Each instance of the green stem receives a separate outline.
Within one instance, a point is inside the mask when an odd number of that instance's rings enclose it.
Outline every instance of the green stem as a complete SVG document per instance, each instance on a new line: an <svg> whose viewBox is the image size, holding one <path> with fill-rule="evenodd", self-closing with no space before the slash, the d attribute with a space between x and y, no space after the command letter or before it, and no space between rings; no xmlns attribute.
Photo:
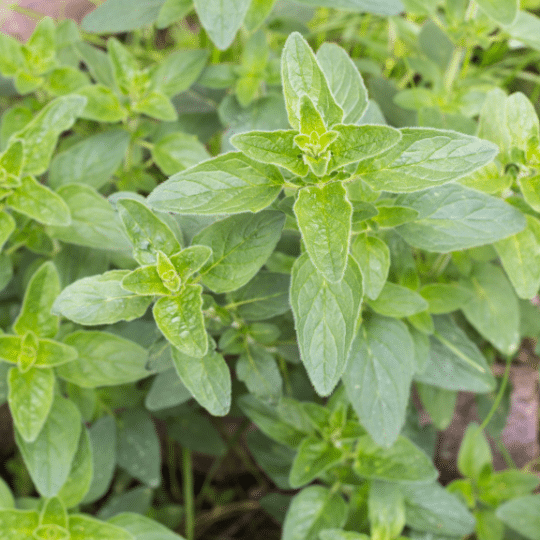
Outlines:
<svg viewBox="0 0 540 540"><path fill-rule="evenodd" d="M497 447L501 453L508 467L512 469L516 469L517 467L512 457L507 449L504 445L502 441L500 436L496 437L494 437L494 440Z"/></svg>
<svg viewBox="0 0 540 540"><path fill-rule="evenodd" d="M489 423L491 419L495 413L501 401L505 391L508 382L512 358L511 356L506 356L506 366L502 381L499 390L492 406L488 414L478 429L478 432L484 430Z"/></svg>
<svg viewBox="0 0 540 540"><path fill-rule="evenodd" d="M168 437L167 442L168 446L168 450L167 454L168 460L167 464L168 468L169 477L171 494L178 501L182 500L182 495L180 487L178 482L178 478L176 472L176 460L175 441Z"/></svg>
<svg viewBox="0 0 540 540"><path fill-rule="evenodd" d="M184 498L185 526L185 536L187 540L194 540L194 527L195 519L194 504L192 458L191 451L182 447L183 490Z"/></svg>

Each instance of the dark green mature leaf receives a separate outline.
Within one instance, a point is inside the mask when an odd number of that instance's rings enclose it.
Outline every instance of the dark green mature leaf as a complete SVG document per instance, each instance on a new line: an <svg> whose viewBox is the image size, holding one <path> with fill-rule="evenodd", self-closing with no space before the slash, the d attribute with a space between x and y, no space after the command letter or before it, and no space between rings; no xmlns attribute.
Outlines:
<svg viewBox="0 0 540 540"><path fill-rule="evenodd" d="M354 259L350 258L342 281L336 284L327 282L314 266L306 252L295 263L293 268L290 301L292 307L302 360L312 383L319 394L325 396L330 394L338 382L344 371L347 357L353 339L362 299L362 280L360 271Z"/></svg>
<svg viewBox="0 0 540 540"><path fill-rule="evenodd" d="M236 34L242 23L250 4L250 0L194 0L195 9L202 25L218 49L225 50L230 46Z"/></svg>
<svg viewBox="0 0 540 540"><path fill-rule="evenodd" d="M316 185L306 187L300 190L293 208L308 253L313 264L326 280L332 283L340 282L343 277L347 263L351 230L352 206L347 197L346 189L339 181L320 186Z"/></svg>
<svg viewBox="0 0 540 540"><path fill-rule="evenodd" d="M93 467L93 476L91 484L88 491L83 500L84 503L90 503L102 497L108 489L113 476L116 463L116 424L115 419L111 416L104 416L99 419L90 427L89 432L92 449Z"/></svg>
<svg viewBox="0 0 540 540"><path fill-rule="evenodd" d="M155 488L161 484L161 456L159 439L149 414L141 409L126 410L120 417L120 428L118 432L117 447L117 464L133 476L150 487Z"/></svg>
<svg viewBox="0 0 540 540"><path fill-rule="evenodd" d="M166 255L170 256L180 251L181 247L178 241L170 228L142 203L134 199L125 199L117 200L117 207L121 220L133 246L134 258L142 265L155 264L157 260L157 252L161 251Z"/></svg>
<svg viewBox="0 0 540 540"><path fill-rule="evenodd" d="M45 497L53 497L59 492L69 475L73 459L77 450L81 429L81 416L76 406L70 401L56 394L48 417L37 438L32 442L25 442L17 431L15 435L16 441L32 479L39 493Z"/></svg>
<svg viewBox="0 0 540 540"><path fill-rule="evenodd" d="M286 312L290 309L289 303L290 275L271 272L260 272L249 282L241 288L228 294L231 301L228 306L235 307L242 318L247 321L255 321L268 319Z"/></svg>
<svg viewBox="0 0 540 540"><path fill-rule="evenodd" d="M169 134L159 140L151 149L152 157L164 174L168 175L172 175L209 159L210 155L206 149L195 136L179 132Z"/></svg>
<svg viewBox="0 0 540 540"><path fill-rule="evenodd" d="M121 163L129 144L130 136L126 130L111 130L87 138L55 156L51 164L48 175L49 184L54 188L64 184L75 183L85 184L98 189L108 182Z"/></svg>
<svg viewBox="0 0 540 540"><path fill-rule="evenodd" d="M473 532L475 524L474 518L463 503L454 495L445 490L440 484L435 482L425 485L415 485L403 486L406 506L406 521L409 526L418 530L444 535L462 537Z"/></svg>
<svg viewBox="0 0 540 540"><path fill-rule="evenodd" d="M347 515L347 506L340 493L332 493L329 489L322 486L311 486L304 489L294 497L288 509L283 527L282 540L317 540L320 531L329 528L341 528L345 523Z"/></svg>
<svg viewBox="0 0 540 540"><path fill-rule="evenodd" d="M459 250L491 243L522 231L526 225L526 220L520 211L501 200L481 192L467 188L458 184L449 184L432 189L423 190L417 193L399 196L396 200L396 204L413 208L419 212L418 220L397 227L396 231L412 246L435 252L446 252Z"/></svg>
<svg viewBox="0 0 540 540"><path fill-rule="evenodd" d="M24 441L33 443L39 434L49 414L53 402L55 379L53 371L49 369L44 370L32 368L23 374L16 366L8 372L8 384L9 390L8 401L14 424Z"/></svg>
<svg viewBox="0 0 540 540"><path fill-rule="evenodd" d="M423 286L418 293L429 303L429 312L433 314L440 314L453 312L461 308L470 298L470 294L468 290L454 281L453 283L434 283Z"/></svg>
<svg viewBox="0 0 540 540"><path fill-rule="evenodd" d="M175 368L171 367L156 376L145 398L145 406L148 410L153 411L169 408L179 405L187 401L193 397L191 393L182 382L176 373Z"/></svg>
<svg viewBox="0 0 540 540"><path fill-rule="evenodd" d="M483 11L490 17L502 25L510 25L515 21L519 11L519 0L478 0L478 5L482 11Z"/></svg>
<svg viewBox="0 0 540 540"><path fill-rule="evenodd" d="M157 20L160 10L166 0L138 0L137 5L135 10L131 0L108 0L83 18L82 25L84 31L96 33L117 33L126 32L147 26L153 23Z"/></svg>
<svg viewBox="0 0 540 540"><path fill-rule="evenodd" d="M245 351L240 356L236 364L236 372L237 378L245 383L249 391L255 395L263 399L274 399L281 394L282 381L281 374L274 356L263 347L248 343Z"/></svg>
<svg viewBox="0 0 540 540"><path fill-rule="evenodd" d="M192 0L166 0L159 12L158 18L155 26L159 29L166 28L189 13L193 8L193 4Z"/></svg>
<svg viewBox="0 0 540 540"><path fill-rule="evenodd" d="M457 461L458 469L462 475L475 481L478 481L482 470L485 466L491 467L493 458L490 446L482 430L479 430L479 425L473 422L468 425L460 445Z"/></svg>
<svg viewBox="0 0 540 540"><path fill-rule="evenodd" d="M303 162L301 151L295 144L294 139L298 133L296 130L277 130L275 131L252 131L245 133L240 133L231 137L231 143L245 154L251 158L264 163L274 164L287 169L296 175L303 177L308 173L309 167Z"/></svg>
<svg viewBox="0 0 540 540"><path fill-rule="evenodd" d="M439 130L428 128L401 128L402 139L382 155L362 161L357 170L357 174L374 189L395 192L411 192L441 185L470 173L493 160L498 152L497 146L487 141L452 131Z"/></svg>
<svg viewBox="0 0 540 540"><path fill-rule="evenodd" d="M401 488L398 484L382 481L372 480L369 487L368 508L368 514L370 525L370 531L373 538L397 538L402 531L405 525L405 507L403 494Z"/></svg>
<svg viewBox="0 0 540 540"><path fill-rule="evenodd" d="M498 508L495 515L508 526L531 540L540 540L540 495L529 495L511 500L505 503Z"/></svg>
<svg viewBox="0 0 540 540"><path fill-rule="evenodd" d="M309 483L337 462L341 460L343 453L330 442L321 439L317 437L306 437L302 442L299 447L290 471L289 483L292 488L297 488Z"/></svg>
<svg viewBox="0 0 540 540"><path fill-rule="evenodd" d="M24 140L24 154L25 158L23 172L27 174L38 175L44 173L47 169L59 136L64 131L71 127L84 108L87 99L77 95L69 95L57 98L46 105L22 130L15 133L13 137Z"/></svg>
<svg viewBox="0 0 540 540"><path fill-rule="evenodd" d="M406 287L389 282L386 282L381 291L375 300L368 300L369 306L378 314L388 317L400 318L413 315L422 312L428 308L428 304L426 300L416 292Z"/></svg>
<svg viewBox="0 0 540 540"><path fill-rule="evenodd" d="M343 111L335 101L324 75L310 47L303 37L297 32L293 32L288 38L283 49L281 62L283 90L286 103L289 122L294 129L300 129L300 121L299 112L301 99L304 94L308 96L322 116L327 128L331 128L332 126L341 122L343 117Z"/></svg>
<svg viewBox="0 0 540 540"><path fill-rule="evenodd" d="M206 161L174 175L155 189L147 199L150 206L158 210L184 214L195 214L212 215L222 213L234 214L248 211L257 212L267 207L277 196L281 190L284 181L278 169L274 166L259 163L238 152L230 152Z"/></svg>
<svg viewBox="0 0 540 540"><path fill-rule="evenodd" d="M405 416L413 374L416 368L414 344L405 324L396 320L375 316L366 321L360 328L350 350L346 368L342 379L349 399L362 424L377 444L388 447L395 442L405 422Z"/></svg>
<svg viewBox="0 0 540 540"><path fill-rule="evenodd" d="M98 249L121 250L130 250L130 245L122 228L120 220L109 202L93 188L87 185L79 184L69 184L59 187L58 193L66 203L71 214L71 224L63 227L56 226L47 228L48 233L53 237L67 243L80 245Z"/></svg>
<svg viewBox="0 0 540 540"><path fill-rule="evenodd" d="M131 321L142 316L152 301L152 297L142 297L130 293L121 287L122 278L130 272L126 270L113 270L101 275L88 277L77 281L64 289L53 304L52 313L62 315L82 325L90 325L111 324L123 320Z"/></svg>
<svg viewBox="0 0 540 540"><path fill-rule="evenodd" d="M345 124L356 124L360 119L365 111L368 103L367 91L362 78L356 66L344 49L333 43L324 43L319 49L316 56L319 64L324 74L336 102L344 110L344 117L342 121Z"/></svg>
<svg viewBox="0 0 540 540"><path fill-rule="evenodd" d="M146 366L148 355L147 351L139 345L131 341L107 332L93 331L77 331L66 336L63 341L68 345L76 349L79 355L76 360L57 368L57 374L62 378L84 388L93 388L101 386L112 386L136 381L151 375Z"/></svg>
<svg viewBox="0 0 540 540"><path fill-rule="evenodd" d="M53 263L49 261L40 266L34 273L30 281L27 286L20 313L13 324L13 330L20 335L24 335L26 331L31 331L40 337L54 337L58 331L59 325L59 320L57 316L51 314L51 309L54 301L60 292L60 285L58 273Z"/></svg>
<svg viewBox="0 0 540 540"><path fill-rule="evenodd" d="M511 285L501 269L490 263L484 263L475 266L469 278L461 280L460 284L470 292L470 297L467 303L461 308L468 321L476 328L478 332L504 354L512 354L517 350L520 340L519 328L520 327L518 301Z"/></svg>
<svg viewBox="0 0 540 540"><path fill-rule="evenodd" d="M36 181L34 177L30 176L23 176L21 179L21 186L15 189L5 200L6 205L21 213L30 217L41 223L54 226L69 226L71 220L69 208L61 197Z"/></svg>
<svg viewBox="0 0 540 540"><path fill-rule="evenodd" d="M281 212L271 211L264 211L257 214L243 214L232 216L212 224L204 229L193 238L193 244L206 245L212 249L212 255L200 271L204 284L214 292L221 293L233 291L244 285L254 277L273 251L280 237L285 220L285 216Z"/></svg>
<svg viewBox="0 0 540 540"><path fill-rule="evenodd" d="M354 473L363 478L394 482L402 484L419 483L429 483L437 478L438 473L428 456L408 439L400 435L392 447L386 448L377 445L369 435L359 437L358 442L356 457L353 467Z"/></svg>
<svg viewBox="0 0 540 540"><path fill-rule="evenodd" d="M177 295L160 298L153 307L154 318L158 327L168 341L182 353L188 356L199 358L205 356L208 350L208 338L206 333L202 311L202 286L197 284L186 284Z"/></svg>
<svg viewBox="0 0 540 540"><path fill-rule="evenodd" d="M415 374L414 379L421 382L450 390L483 393L491 392L495 387L495 380L484 357L473 342L466 335L449 317L439 316L433 318L436 332L430 338L430 345L429 360L423 371Z"/></svg>
<svg viewBox="0 0 540 540"><path fill-rule="evenodd" d="M201 358L190 357L173 347L172 352L172 359L178 375L186 387L192 394L194 398L214 416L224 416L229 412L231 401L231 378L229 369L223 357L215 351L210 350L206 355Z"/></svg>

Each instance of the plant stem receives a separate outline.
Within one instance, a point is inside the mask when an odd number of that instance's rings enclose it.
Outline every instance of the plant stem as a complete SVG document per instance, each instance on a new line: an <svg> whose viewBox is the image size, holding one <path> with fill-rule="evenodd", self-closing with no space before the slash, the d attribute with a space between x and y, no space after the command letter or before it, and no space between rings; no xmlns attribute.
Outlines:
<svg viewBox="0 0 540 540"><path fill-rule="evenodd" d="M183 484L185 520L185 536L187 540L194 540L194 504L193 481L192 458L191 451L182 447Z"/></svg>

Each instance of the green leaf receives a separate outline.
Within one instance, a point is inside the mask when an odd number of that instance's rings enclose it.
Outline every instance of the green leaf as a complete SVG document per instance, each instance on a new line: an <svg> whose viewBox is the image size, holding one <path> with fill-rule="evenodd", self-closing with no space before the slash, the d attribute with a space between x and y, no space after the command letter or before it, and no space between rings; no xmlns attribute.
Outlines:
<svg viewBox="0 0 540 540"><path fill-rule="evenodd" d="M316 56L319 64L324 74L336 102L344 110L344 117L342 121L345 124L356 124L360 119L366 110L368 103L368 98L367 91L362 78L356 66L344 49L333 43L323 43L319 49Z"/></svg>
<svg viewBox="0 0 540 540"><path fill-rule="evenodd" d="M33 532L39 525L39 514L34 510L1 509L0 512L0 533L4 540L35 540Z"/></svg>
<svg viewBox="0 0 540 540"><path fill-rule="evenodd" d="M137 381L152 374L146 369L148 354L146 350L134 342L110 333L97 331L77 331L66 336L63 342L77 350L79 356L76 360L57 368L58 376L83 388L91 388L124 384Z"/></svg>
<svg viewBox="0 0 540 540"><path fill-rule="evenodd" d="M460 499L446 490L437 482L424 485L417 485L403 486L406 508L406 519L407 525L417 530L443 535L463 537L474 532L475 522L474 518Z"/></svg>
<svg viewBox="0 0 540 540"><path fill-rule="evenodd" d="M48 92L55 96L59 96L74 93L80 88L85 86L90 83L89 77L82 71L70 66L62 66L64 67L56 68L47 74L45 86Z"/></svg>
<svg viewBox="0 0 540 540"><path fill-rule="evenodd" d="M270 14L275 4L276 0L251 0L250 5L244 20L244 26L249 32L253 32L259 28Z"/></svg>
<svg viewBox="0 0 540 540"><path fill-rule="evenodd" d="M301 356L311 381L319 395L325 396L331 393L344 372L348 353L353 340L362 300L362 280L360 271L354 259L350 258L342 281L335 284L327 282L316 269L307 254L303 254L295 263L292 273L290 300L293 312Z"/></svg>
<svg viewBox="0 0 540 540"><path fill-rule="evenodd" d="M382 205L377 207L378 214L372 217L372 221L376 224L379 229L387 229L394 228L400 225L416 220L419 214L417 210L403 206L393 205L388 206Z"/></svg>
<svg viewBox="0 0 540 540"><path fill-rule="evenodd" d="M163 525L146 516L130 512L123 512L112 517L107 522L129 531L135 540L184 540L181 536L171 531Z"/></svg>
<svg viewBox="0 0 540 540"><path fill-rule="evenodd" d="M202 312L202 285L189 284L184 286L176 296L160 298L153 307L154 318L159 329L170 343L185 355L199 358L205 356L208 350L208 340L204 324L204 318Z"/></svg>
<svg viewBox="0 0 540 540"><path fill-rule="evenodd" d="M461 308L467 319L482 336L489 341L504 354L512 354L517 350L520 341L519 326L519 314L518 303L514 290L501 269L490 263L476 264L468 279L462 279L459 283L470 292L470 300Z"/></svg>
<svg viewBox="0 0 540 540"><path fill-rule="evenodd" d="M132 109L134 112L138 112L159 120L170 122L178 119L178 114L169 98L162 93L157 91L151 91L141 99L132 104Z"/></svg>
<svg viewBox="0 0 540 540"><path fill-rule="evenodd" d="M160 443L152 421L148 413L140 409L126 411L121 415L117 443L117 463L131 475L150 487L155 488L161 484L161 460Z"/></svg>
<svg viewBox="0 0 540 540"><path fill-rule="evenodd" d="M272 400L281 395L282 385L282 378L275 357L263 347L254 344L248 343L246 349L240 356L236 364L236 375L238 379L244 382L251 393L262 399L268 399Z"/></svg>
<svg viewBox="0 0 540 540"><path fill-rule="evenodd" d="M15 509L15 501L13 495L9 486L4 479L0 478L0 509ZM0 518L0 524L2 521Z"/></svg>
<svg viewBox="0 0 540 540"><path fill-rule="evenodd" d="M74 47L78 55L88 69L92 77L98 84L92 86L114 88L114 77L111 64L106 53L101 49L91 45L84 41L82 41L75 44Z"/></svg>
<svg viewBox="0 0 540 540"><path fill-rule="evenodd" d="M210 349L207 354L201 358L188 357L176 348L172 348L172 359L177 372L183 383L200 405L207 409L213 416L223 416L228 413L231 405L231 380L229 368L221 355Z"/></svg>
<svg viewBox="0 0 540 540"><path fill-rule="evenodd" d="M527 215L525 217L527 221L527 227L522 231L514 235L496 242L494 246L500 258L502 264L518 296L524 299L532 299L536 294L540 286L540 222L534 217Z"/></svg>
<svg viewBox="0 0 540 540"><path fill-rule="evenodd" d="M285 220L285 216L281 212L271 211L264 211L257 214L244 214L232 216L214 223L204 229L193 238L193 244L206 245L212 249L212 255L200 271L204 284L213 291L217 293L229 292L238 289L252 279L273 251L280 237Z"/></svg>
<svg viewBox="0 0 540 540"><path fill-rule="evenodd" d="M16 366L8 372L8 384L9 390L8 399L10 410L15 426L23 440L27 442L34 442L42 429L51 409L53 401L55 381L54 373L51 369L44 370L32 368L23 374Z"/></svg>
<svg viewBox="0 0 540 540"><path fill-rule="evenodd" d="M21 179L21 186L13 191L5 200L6 205L21 213L26 215L41 223L50 225L63 226L69 225L71 220L69 208L61 197L36 181L32 176L23 176Z"/></svg>
<svg viewBox="0 0 540 540"><path fill-rule="evenodd" d="M17 318L13 324L13 330L20 335L26 334L24 332L31 331L41 337L54 337L59 329L59 318L50 313L53 302L60 292L60 283L58 273L53 263L49 261L40 266L33 274L27 286L25 293L21 310Z"/></svg>
<svg viewBox="0 0 540 540"><path fill-rule="evenodd" d="M482 11L483 11L491 18L502 25L511 25L516 20L519 10L519 0L478 0L478 5Z"/></svg>
<svg viewBox="0 0 540 540"><path fill-rule="evenodd" d="M422 312L428 308L428 304L426 300L416 292L406 287L389 282L386 282L383 287L380 293L376 299L367 301L370 307L378 314L388 317L400 318L410 316Z"/></svg>
<svg viewBox="0 0 540 540"><path fill-rule="evenodd" d="M116 424L115 419L111 416L103 416L94 423L89 429L89 433L92 450L93 466L93 473L92 482L83 500L83 503L90 503L99 499L107 492L114 473L116 462Z"/></svg>
<svg viewBox="0 0 540 540"><path fill-rule="evenodd" d="M5 77L14 77L24 63L24 56L23 56L21 43L4 32L0 32L0 73Z"/></svg>
<svg viewBox="0 0 540 540"><path fill-rule="evenodd" d="M369 488L368 511L371 535L374 540L381 540L397 538L402 531L405 525L405 507L403 494L401 488L398 484L378 481L372 481Z"/></svg>
<svg viewBox="0 0 540 540"><path fill-rule="evenodd" d="M39 21L32 34L27 41L22 47L22 52L25 59L26 66L29 67L34 74L39 75L45 73L55 66L56 62L56 53L55 49L56 41L56 31L54 22L51 17L46 16Z"/></svg>
<svg viewBox="0 0 540 540"><path fill-rule="evenodd" d="M27 174L40 175L47 170L55 147L60 134L70 128L85 107L86 99L78 95L70 95L56 98L45 106L24 128L13 135L15 138L24 140L24 165L23 172Z"/></svg>
<svg viewBox="0 0 540 540"><path fill-rule="evenodd" d="M229 294L230 302L229 306L236 308L242 318L247 321L255 321L268 319L286 312L290 309L288 300L289 296L290 280L290 275L270 272L260 272L249 282L241 288Z"/></svg>
<svg viewBox="0 0 540 540"><path fill-rule="evenodd" d="M365 294L369 299L374 300L379 296L387 279L390 266L390 251L386 243L379 238L365 235L357 235L351 245L351 254L359 265L362 274Z"/></svg>
<svg viewBox="0 0 540 540"><path fill-rule="evenodd" d="M408 439L400 435L394 444L388 448L377 445L368 434L359 438L353 468L354 472L362 478L394 482L402 484L417 483L429 483L437 478L438 473L428 456Z"/></svg>
<svg viewBox="0 0 540 540"><path fill-rule="evenodd" d="M165 0L138 0L136 9L133 8L133 3L129 0L108 0L85 17L82 22L82 29L88 32L99 33L120 33L138 29L152 24L157 20L160 10Z"/></svg>
<svg viewBox="0 0 540 540"><path fill-rule="evenodd" d="M441 314L453 312L461 308L470 298L469 291L457 283L434 283L423 286L419 291L420 295L427 301L429 305L428 309L431 314Z"/></svg>
<svg viewBox="0 0 540 540"><path fill-rule="evenodd" d="M462 475L475 481L478 481L480 474L485 466L491 467L493 458L490 446L482 431L479 431L479 427L477 423L473 422L468 425L460 445L457 461L458 469Z"/></svg>
<svg viewBox="0 0 540 540"><path fill-rule="evenodd" d="M218 49L223 50L227 49L231 44L235 36L241 25L249 7L250 0L194 0L195 9L201 23L211 39Z"/></svg>
<svg viewBox="0 0 540 540"><path fill-rule="evenodd" d="M163 29L186 16L193 8L193 4L192 0L165 0L159 12L158 18L155 26L159 29Z"/></svg>
<svg viewBox="0 0 540 540"><path fill-rule="evenodd" d="M449 184L435 189L428 189L412 194L400 196L395 200L396 204L413 208L419 212L418 220L399 226L396 230L406 242L415 247L429 251L440 252L450 252L491 243L522 231L526 225L526 220L520 211L499 199L478 191L467 188L458 184Z"/></svg>
<svg viewBox="0 0 540 540"><path fill-rule="evenodd" d="M305 4L311 6L321 6L346 10L354 12L365 12L383 15L396 15L405 10L400 0L342 0L297 0L298 3Z"/></svg>
<svg viewBox="0 0 540 540"><path fill-rule="evenodd" d="M277 196L282 189L283 179L277 167L258 163L240 153L231 152L216 157L176 174L158 186L147 198L149 205L158 210L184 214L193 214L214 215L220 213L234 214L248 211L257 212L267 207Z"/></svg>
<svg viewBox="0 0 540 540"><path fill-rule="evenodd" d="M128 112L122 105L116 93L112 90L102 84L94 84L79 88L75 92L80 96L86 98L86 104L79 117L100 122L115 123L126 119Z"/></svg>
<svg viewBox="0 0 540 540"><path fill-rule="evenodd" d="M179 172L196 165L210 158L210 156L205 147L198 141L197 137L183 133L172 133L161 138L151 149L152 158L165 175L171 175Z"/></svg>
<svg viewBox="0 0 540 540"><path fill-rule="evenodd" d="M306 437L302 442L299 447L290 471L289 483L292 488L298 488L309 483L334 464L341 460L342 456L342 452L331 443L316 437Z"/></svg>
<svg viewBox="0 0 540 540"><path fill-rule="evenodd" d="M134 258L142 265L155 264L157 260L157 252L161 251L167 255L170 256L180 251L181 247L178 241L170 228L142 203L136 200L126 198L117 201L117 208L121 219L128 236L133 246L133 250Z"/></svg>
<svg viewBox="0 0 540 540"><path fill-rule="evenodd" d="M121 164L129 144L130 137L128 132L123 130L112 130L89 137L72 146L67 150L56 155L53 160L50 167L48 177L49 183L54 189L64 184L76 183L85 184L98 189L110 181L112 176Z"/></svg>
<svg viewBox="0 0 540 540"><path fill-rule="evenodd" d="M540 175L536 175L532 176L528 176L523 178L519 178L518 182L520 186L523 197L527 203L531 207L538 212L540 209Z"/></svg>
<svg viewBox="0 0 540 540"><path fill-rule="evenodd" d="M56 394L48 417L37 438L32 442L25 442L17 431L15 434L17 443L31 477L39 493L45 497L53 497L59 492L69 475L73 459L77 450L81 429L81 417L79 411L73 403Z"/></svg>
<svg viewBox="0 0 540 540"><path fill-rule="evenodd" d="M208 247L203 245L193 245L170 257L170 259L181 280L184 281L188 279L191 275L200 270L210 257L213 251Z"/></svg>
<svg viewBox="0 0 540 540"><path fill-rule="evenodd" d="M169 295L170 291L164 285L157 271L156 265L149 265L140 267L125 275L121 282L122 288L137 295Z"/></svg>
<svg viewBox="0 0 540 540"><path fill-rule="evenodd" d="M347 506L340 493L334 493L322 486L311 486L304 489L293 498L287 512L283 528L282 540L317 540L320 531L329 528L341 528L345 523L347 516Z"/></svg>
<svg viewBox="0 0 540 540"><path fill-rule="evenodd" d="M401 138L401 134L399 130L386 126L363 125L359 126L337 124L331 129L337 132L338 136L334 142L328 148L332 156L328 165L328 173L340 168L348 164L377 155L387 150L398 143Z"/></svg>
<svg viewBox="0 0 540 540"><path fill-rule="evenodd" d="M251 419L264 434L276 441L292 448L297 448L306 435L310 434L314 431L311 427L306 430L304 426L299 426L292 414L279 414L277 409L249 394L245 394L239 398L238 404L243 413Z"/></svg>
<svg viewBox="0 0 540 540"><path fill-rule="evenodd" d="M352 205L348 200L345 188L339 181L320 186L316 185L306 187L300 190L293 208L310 258L314 265L327 281L334 283L340 282L343 277L347 263L351 229Z"/></svg>
<svg viewBox="0 0 540 540"><path fill-rule="evenodd" d="M540 483L540 479L534 474L515 469L509 469L504 471L492 472L489 476L481 475L478 482L479 490L478 498L483 502L494 507L498 506L502 503L520 496L529 495L531 491L535 490Z"/></svg>
<svg viewBox="0 0 540 540"><path fill-rule="evenodd" d="M78 505L83 499L87 493L92 482L94 472L93 467L93 455L91 443L87 429L83 427L79 440L78 448L73 459L70 473L65 483L57 494L67 508L72 508Z"/></svg>
<svg viewBox="0 0 540 540"><path fill-rule="evenodd" d="M497 508L496 515L506 525L520 534L531 540L540 540L540 495L527 495L529 496L519 497L509 501Z"/></svg>
<svg viewBox="0 0 540 540"><path fill-rule="evenodd" d="M18 178L21 174L24 162L24 143L20 140L13 140L5 150L0 155L0 170L2 170L2 176L0 176L3 185L5 186L7 180L9 186L10 175L17 178L10 180L18 180ZM4 123L5 117L3 114L2 119L2 126ZM20 184L16 181L15 181L15 186ZM7 173L7 179L5 176Z"/></svg>
<svg viewBox="0 0 540 540"><path fill-rule="evenodd" d="M145 398L145 407L150 411L156 411L176 406L184 403L193 397L189 390L183 384L176 372L175 368L171 367L156 376Z"/></svg>
<svg viewBox="0 0 540 540"><path fill-rule="evenodd" d="M423 406L430 416L435 426L438 430L445 430L450 424L453 418L457 399L457 392L434 386L421 383L417 383L416 387Z"/></svg>
<svg viewBox="0 0 540 540"><path fill-rule="evenodd" d="M340 529L325 529L319 533L319 538L322 540L370 540L371 537L365 534L352 531L344 531Z"/></svg>
<svg viewBox="0 0 540 540"><path fill-rule="evenodd" d="M130 271L118 270L113 270L101 275L88 277L77 281L63 290L54 303L51 311L55 314L62 315L79 324L86 325L92 325L111 324L123 320L131 321L142 316L152 301L150 297L141 297L128 292L121 287L122 278Z"/></svg>
<svg viewBox="0 0 540 540"><path fill-rule="evenodd" d="M289 122L294 129L300 129L300 102L303 95L308 96L322 116L327 128L331 127L341 122L343 117L343 111L335 101L324 75L310 47L303 37L297 32L293 32L288 38L283 49L281 61L283 90L286 103Z"/></svg>
<svg viewBox="0 0 540 540"><path fill-rule="evenodd" d="M134 537L127 531L114 525L102 522L90 516L81 514L71 514L69 517L69 526L70 540L88 540L92 539L101 540L109 539L120 540L134 540Z"/></svg>
<svg viewBox="0 0 540 540"><path fill-rule="evenodd" d="M0 214L0 251L5 243L11 235L16 228L16 224L14 220L9 213L2 211Z"/></svg>
<svg viewBox="0 0 540 540"><path fill-rule="evenodd" d="M71 214L71 224L65 227L50 227L46 230L51 236L69 244L81 245L97 249L122 250L130 250L130 245L122 229L121 222L108 201L91 186L80 184L68 184L61 186L58 190L58 195L65 201Z"/></svg>
<svg viewBox="0 0 540 540"><path fill-rule="evenodd" d="M401 128L402 139L380 156L364 160L360 163L356 173L374 189L395 192L411 192L441 185L470 173L493 160L499 150L493 143L453 131L439 130L428 128Z"/></svg>
<svg viewBox="0 0 540 540"><path fill-rule="evenodd" d="M300 150L296 145L294 140L298 132L294 130L277 130L275 131L252 131L245 133L235 134L231 139L231 143L249 157L260 162L277 165L286 169L298 176L303 177L307 174L309 169L302 159L302 155Z"/></svg>
<svg viewBox="0 0 540 540"><path fill-rule="evenodd" d="M415 380L424 383L454 391L467 391L479 393L487 393L493 391L495 387L495 380L485 359L477 347L457 325L450 318L442 316L434 317L435 333L430 338L430 349L429 360L423 371L415 374Z"/></svg>
<svg viewBox="0 0 540 540"><path fill-rule="evenodd" d="M363 425L376 443L382 446L389 447L395 442L404 425L412 378L416 368L414 343L405 324L400 321L374 316L364 322L357 333L348 356L347 365L342 379L350 402Z"/></svg>
<svg viewBox="0 0 540 540"><path fill-rule="evenodd" d="M158 91L169 98L177 95L186 90L197 80L208 60L209 52L203 49L198 50L178 51L171 54L158 64L156 70L152 73L150 89Z"/></svg>

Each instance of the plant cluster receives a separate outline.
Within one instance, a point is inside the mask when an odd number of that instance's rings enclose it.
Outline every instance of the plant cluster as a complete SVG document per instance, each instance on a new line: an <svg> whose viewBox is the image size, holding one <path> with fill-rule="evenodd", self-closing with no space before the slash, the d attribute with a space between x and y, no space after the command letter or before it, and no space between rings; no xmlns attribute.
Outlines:
<svg viewBox="0 0 540 540"><path fill-rule="evenodd" d="M238 453L249 468L254 460L276 487L257 503L283 524L282 540L453 540L540 540L540 477L516 467L503 447L510 468L495 472L486 432L499 447L508 409L508 373L523 338L540 337L540 312L531 301L540 289L540 124L533 104L540 94L540 19L515 0L297 0L297 4L267 0L106 0L77 27L72 21L43 18L26 45L0 33L1 106L0 159L0 402L8 401L18 451L6 468L17 496L0 478L0 537L10 540L173 540L182 521L187 539L194 540L196 512L210 497L213 468L195 499L191 452L217 456L217 467L252 422L258 429L245 436L251 457ZM450 425L458 391L475 392L482 425L470 424L457 455L461 477L443 488L433 463L436 432ZM224 446L215 417L243 417L237 432ZM421 428L411 395L414 390L434 423ZM177 484L176 443L182 447L182 492ZM506 362L505 375L498 382L491 367L498 358ZM166 488L161 474L164 453L171 478ZM158 438L153 418L165 431Z"/></svg>

